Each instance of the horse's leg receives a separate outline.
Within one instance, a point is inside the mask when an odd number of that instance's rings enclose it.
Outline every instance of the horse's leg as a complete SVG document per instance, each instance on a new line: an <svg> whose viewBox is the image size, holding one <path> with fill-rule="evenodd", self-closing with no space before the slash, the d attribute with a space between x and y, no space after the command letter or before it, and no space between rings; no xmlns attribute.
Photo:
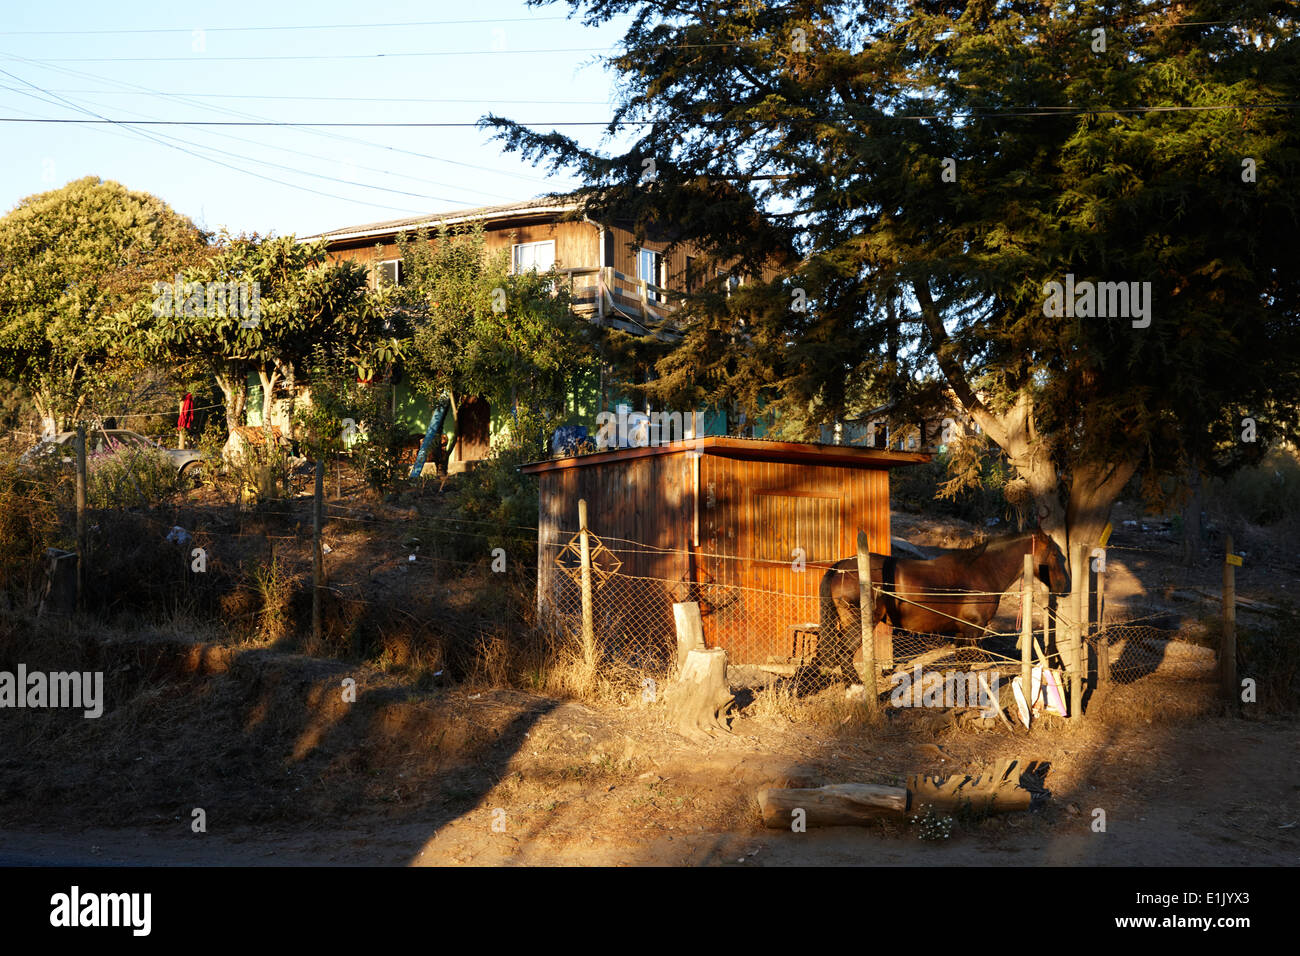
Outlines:
<svg viewBox="0 0 1300 956"><path fill-rule="evenodd" d="M855 645L853 640L860 634L861 618L857 605L841 599L836 601L839 619L838 638L833 661L828 663L829 667L839 666L846 683L851 684L862 683L853 661Z"/></svg>

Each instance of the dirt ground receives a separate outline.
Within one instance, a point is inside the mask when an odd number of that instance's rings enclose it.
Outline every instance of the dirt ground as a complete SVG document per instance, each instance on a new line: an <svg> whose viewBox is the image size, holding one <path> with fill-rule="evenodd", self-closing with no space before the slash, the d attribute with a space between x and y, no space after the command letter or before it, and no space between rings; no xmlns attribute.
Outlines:
<svg viewBox="0 0 1300 956"><path fill-rule="evenodd" d="M1037 723L1033 729L958 726L947 711L895 709L874 726L846 711L842 720L795 721L742 700L731 733L701 744L689 742L665 726L662 705L627 699L588 704L498 687L440 686L344 662L241 644L205 642L164 629L51 633L30 620L0 618L0 660L25 659L30 668L104 670L108 700L103 718L87 721L60 711L7 711L0 760L0 865L732 865L1296 865L1300 854L1300 719L1274 709L1225 718L1212 668L1175 666L1172 658L1131 683L1115 683L1094 695L1083 721ZM1044 809L983 819L960 815L948 840L926 843L906 820L797 833L763 828L755 796L762 787L856 782L901 785L909 774L977 774L1008 758L1049 762ZM1173 629L1202 615L1222 565L1212 559L1193 569L1176 568L1175 544L1160 527L1117 531L1113 579L1112 605L1125 614L1158 611ZM1266 608L1286 603L1296 555L1278 550L1271 562L1248 563L1240 592ZM926 539L904 519L894 529L922 546L953 546L972 529L928 523ZM842 685L823 690L827 714L845 706ZM345 678L356 680L356 702L344 701L340 689ZM204 812L206 832L192 829L196 809Z"/></svg>
<svg viewBox="0 0 1300 956"><path fill-rule="evenodd" d="M904 828L826 828L794 833L761 829L744 801L761 783L775 782L793 766L788 759L758 752L751 741L737 741L720 753L664 765L646 774L611 773L579 786L556 786L545 793L509 795L499 787L451 820L436 812L395 820L386 815L361 815L345 821L323 820L308 826L250 825L211 814L208 833L194 834L183 816L162 827L0 828L0 865L747 865L751 866L888 864L903 865L1295 865L1300 863L1300 791L1293 771L1300 757L1296 722L1254 725L1215 719L1199 729L1194 741L1153 753L1148 730L1119 736L1062 796L1065 804L1036 815L1007 816L958 831L942 845L922 842ZM845 759L838 774L810 775L805 780L858 778L862 768ZM1107 832L1089 829L1097 807L1107 810ZM1081 766L1097 748L1064 754ZM727 829L717 829L718 812L733 821Z"/></svg>
<svg viewBox="0 0 1300 956"><path fill-rule="evenodd" d="M144 681L116 710L118 727L56 728L49 716L27 735L21 756L6 748L0 807L0 864L537 865L1031 864L1292 865L1300 862L1300 722L1214 717L1212 681L1148 679L1106 691L1081 726L1036 727L1035 731L957 729L939 713L896 710L883 726L808 727L777 718L736 720L731 735L695 745L666 730L654 707L593 707L515 692L448 689L417 696L377 675L359 675L357 704L337 701L339 666L291 656L179 651L166 645L105 647L105 663L119 669L134 660ZM842 781L898 783L909 773L973 772L1007 756L1049 761L1051 798L1044 810L961 822L943 844L922 842L904 821L795 833L762 828L754 796L763 786L813 786ZM190 829L195 807L206 812L206 833ZM1093 831L1098 809L1105 812L1105 832Z"/></svg>

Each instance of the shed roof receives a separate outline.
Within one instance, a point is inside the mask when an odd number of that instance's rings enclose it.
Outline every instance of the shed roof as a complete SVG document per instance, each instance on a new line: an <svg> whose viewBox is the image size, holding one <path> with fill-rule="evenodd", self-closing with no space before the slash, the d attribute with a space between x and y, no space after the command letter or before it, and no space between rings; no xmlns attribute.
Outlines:
<svg viewBox="0 0 1300 956"><path fill-rule="evenodd" d="M909 452L841 445L791 442L723 436L709 436L655 446L613 449L603 452L530 462L520 468L525 473L534 474L571 468L590 467L644 457L698 451L703 454L739 458L796 463L844 465L863 468L890 468L928 462L932 456L924 452Z"/></svg>

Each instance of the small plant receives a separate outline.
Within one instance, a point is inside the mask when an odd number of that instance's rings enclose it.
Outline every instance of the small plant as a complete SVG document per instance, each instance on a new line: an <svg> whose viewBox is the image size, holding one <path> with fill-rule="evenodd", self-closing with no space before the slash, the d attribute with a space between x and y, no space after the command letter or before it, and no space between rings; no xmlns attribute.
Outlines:
<svg viewBox="0 0 1300 956"><path fill-rule="evenodd" d="M272 551L268 560L254 564L249 572L260 599L261 607L258 615L259 635L263 640L273 642L285 637L289 630L292 574Z"/></svg>
<svg viewBox="0 0 1300 956"><path fill-rule="evenodd" d="M918 838L924 841L938 841L950 838L954 824L954 818L937 812L933 807L927 807L923 813L912 816L909 821L918 825Z"/></svg>

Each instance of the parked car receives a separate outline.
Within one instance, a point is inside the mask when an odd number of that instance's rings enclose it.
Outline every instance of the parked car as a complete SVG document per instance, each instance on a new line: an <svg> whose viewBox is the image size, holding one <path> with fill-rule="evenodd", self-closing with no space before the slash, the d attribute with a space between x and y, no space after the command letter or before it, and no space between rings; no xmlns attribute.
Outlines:
<svg viewBox="0 0 1300 956"><path fill-rule="evenodd" d="M87 456L107 454L134 448L149 448L164 454L171 462L184 485L195 486L202 482L203 455L198 449L169 449L136 432L120 429L91 429L86 432ZM73 464L76 432L68 431L43 439L20 457L19 464L32 465L57 457L61 464Z"/></svg>

